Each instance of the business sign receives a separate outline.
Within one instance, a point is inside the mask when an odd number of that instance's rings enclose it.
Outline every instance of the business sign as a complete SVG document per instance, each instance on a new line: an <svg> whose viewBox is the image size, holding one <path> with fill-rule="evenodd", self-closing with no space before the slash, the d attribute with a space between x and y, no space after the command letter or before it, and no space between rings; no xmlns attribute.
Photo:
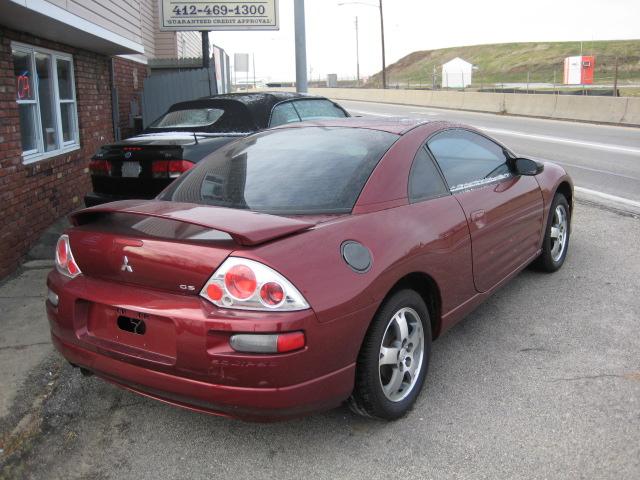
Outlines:
<svg viewBox="0 0 640 480"><path fill-rule="evenodd" d="M213 1L196 0L192 1L160 0L160 31L189 31L198 30L205 31L228 30L279 30L278 5L278 0Z"/></svg>
<svg viewBox="0 0 640 480"><path fill-rule="evenodd" d="M249 72L249 54L245 53L235 53L234 56L234 68L235 72Z"/></svg>

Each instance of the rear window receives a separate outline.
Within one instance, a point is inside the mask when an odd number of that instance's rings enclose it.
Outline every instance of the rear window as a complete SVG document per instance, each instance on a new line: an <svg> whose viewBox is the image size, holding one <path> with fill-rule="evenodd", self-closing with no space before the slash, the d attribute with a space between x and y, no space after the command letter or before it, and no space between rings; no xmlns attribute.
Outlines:
<svg viewBox="0 0 640 480"><path fill-rule="evenodd" d="M257 130L253 116L244 103L232 100L204 100L185 104L177 104L147 127L146 132L187 131L192 131L216 133L248 133Z"/></svg>
<svg viewBox="0 0 640 480"><path fill-rule="evenodd" d="M192 109L180 110L169 112L156 121L151 126L155 128L192 127L212 126L224 113L224 109L214 108L201 108L199 109Z"/></svg>
<svg viewBox="0 0 640 480"><path fill-rule="evenodd" d="M383 155L399 137L394 134L372 130L337 127L304 127L269 131L250 136L223 147L199 162L197 166L174 182L160 195L159 199L282 214L343 213L351 211L365 183Z"/></svg>

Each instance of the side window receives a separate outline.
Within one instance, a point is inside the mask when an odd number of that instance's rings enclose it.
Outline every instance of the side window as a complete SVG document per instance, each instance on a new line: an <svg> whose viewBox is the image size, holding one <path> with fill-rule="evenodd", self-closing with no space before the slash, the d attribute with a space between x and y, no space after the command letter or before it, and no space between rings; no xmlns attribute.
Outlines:
<svg viewBox="0 0 640 480"><path fill-rule="evenodd" d="M438 197L449 193L449 192L441 176L432 160L424 147L421 147L416 156L413 162L409 176L409 200L412 202Z"/></svg>
<svg viewBox="0 0 640 480"><path fill-rule="evenodd" d="M436 135L428 143L428 147L435 157L452 191L459 190L472 183L484 180L497 178L509 174L507 159L501 147L487 138L472 132L464 130L449 130Z"/></svg>
<svg viewBox="0 0 640 480"><path fill-rule="evenodd" d="M275 127L277 126L300 121L300 118L293 105L292 102L286 102L275 106L272 112L270 123L269 127Z"/></svg>
<svg viewBox="0 0 640 480"><path fill-rule="evenodd" d="M331 102L327 100L317 99L314 100L310 99L305 99L303 100L297 100L293 102L302 120L301 121L328 118L343 118L346 116L343 110L339 108Z"/></svg>

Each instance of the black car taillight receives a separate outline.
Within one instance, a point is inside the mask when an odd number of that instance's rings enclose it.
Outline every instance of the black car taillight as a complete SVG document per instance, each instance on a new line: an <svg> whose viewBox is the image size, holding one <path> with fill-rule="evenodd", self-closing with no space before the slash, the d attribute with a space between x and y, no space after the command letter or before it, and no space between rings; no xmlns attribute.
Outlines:
<svg viewBox="0 0 640 480"><path fill-rule="evenodd" d="M107 160L99 159L91 159L89 166L90 174L96 176L106 176L110 174L111 170L111 162Z"/></svg>
<svg viewBox="0 0 640 480"><path fill-rule="evenodd" d="M152 174L154 178L177 178L183 173L191 169L195 164L188 160L180 159L182 160L155 160L152 164Z"/></svg>

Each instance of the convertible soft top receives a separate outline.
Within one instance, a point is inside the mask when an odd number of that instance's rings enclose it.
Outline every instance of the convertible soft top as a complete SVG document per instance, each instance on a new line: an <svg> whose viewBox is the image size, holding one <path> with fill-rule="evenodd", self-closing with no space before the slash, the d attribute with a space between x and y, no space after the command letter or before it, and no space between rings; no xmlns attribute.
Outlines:
<svg viewBox="0 0 640 480"><path fill-rule="evenodd" d="M242 109L247 114L245 118L252 118L254 125L253 130L267 127L272 109L277 104L281 102L297 98L324 99L324 97L313 96L290 92L260 92L256 93L234 93L217 95L209 97L205 97L194 100L177 103L172 106L169 111L183 110L192 108L213 107L220 105L232 105L237 109Z"/></svg>

